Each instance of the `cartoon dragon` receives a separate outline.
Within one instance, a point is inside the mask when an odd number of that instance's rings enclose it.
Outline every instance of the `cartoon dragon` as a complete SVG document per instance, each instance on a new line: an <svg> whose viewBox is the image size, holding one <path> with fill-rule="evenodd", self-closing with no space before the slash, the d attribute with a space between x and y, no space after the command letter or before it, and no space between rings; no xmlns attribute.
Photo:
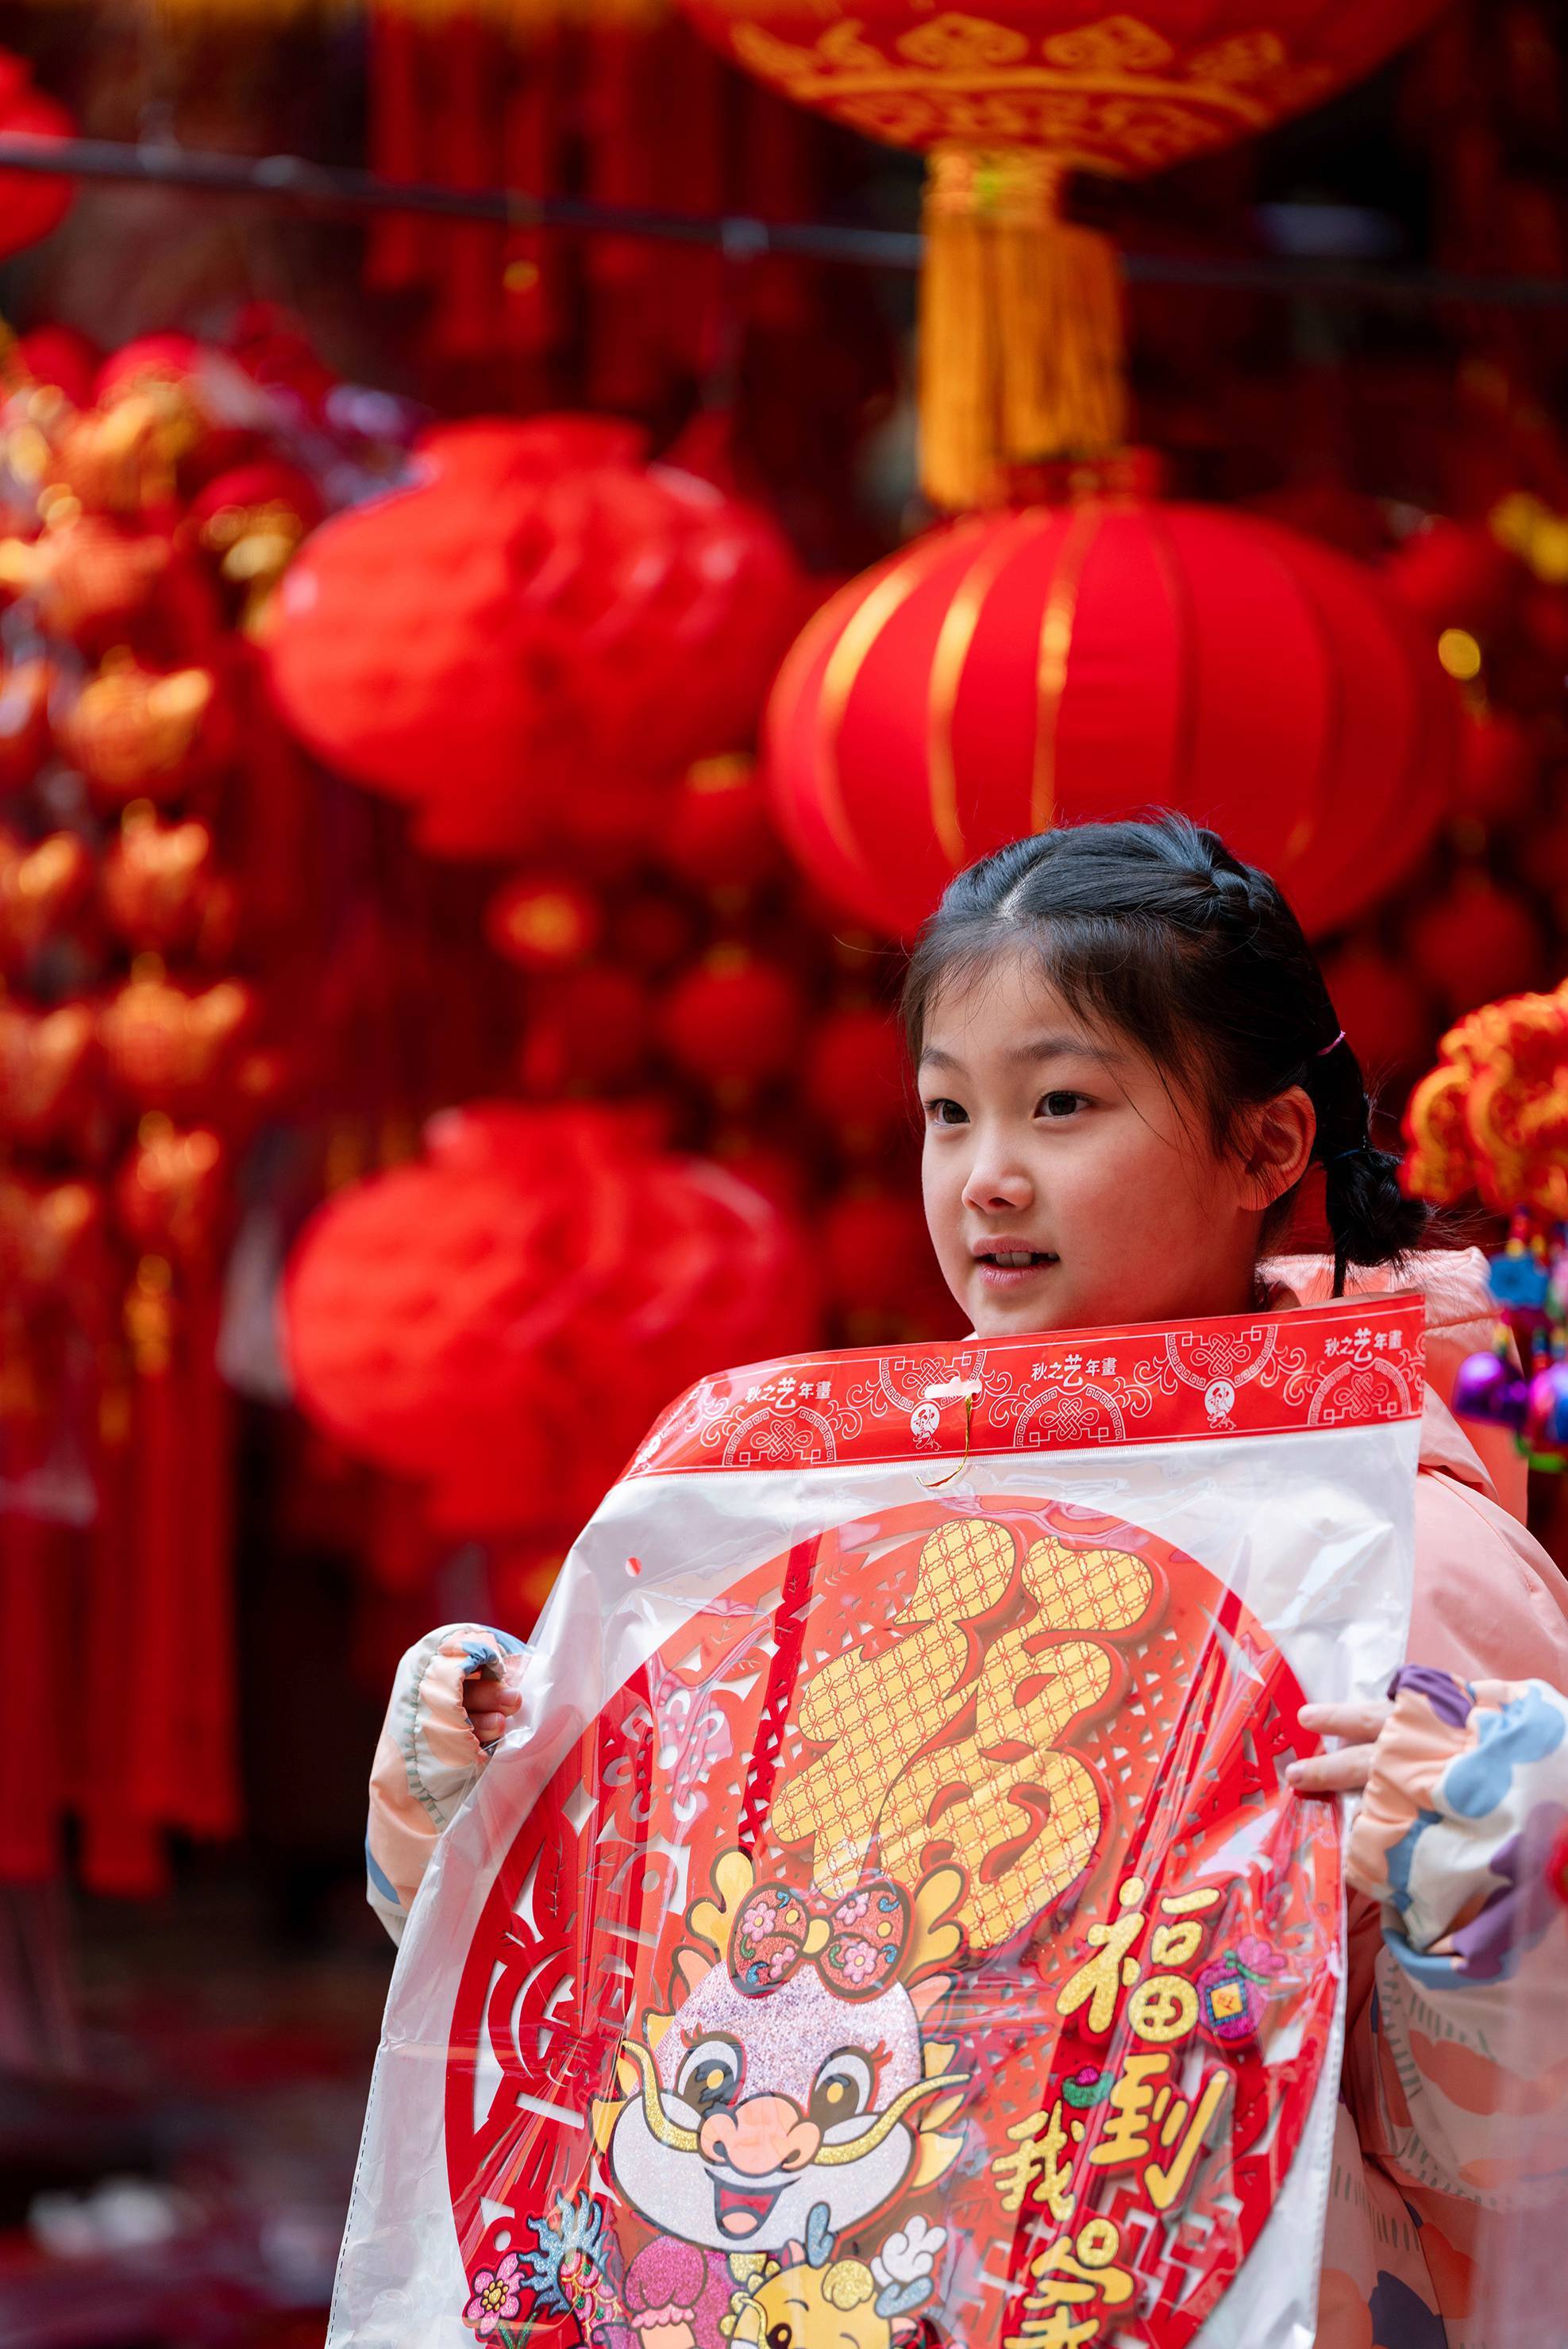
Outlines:
<svg viewBox="0 0 1568 2349"><path fill-rule="evenodd" d="M923 1878L913 1899L884 1878L829 1902L775 1880L758 1885L751 1858L731 1850L712 1868L713 1899L699 1899L687 1920L697 1944L678 1951L674 1981L684 1995L671 2013L648 2012L640 2038L623 2038L617 2060L618 2096L595 2103L593 2130L618 2195L665 2239L701 2250L710 2273L679 2349L717 2349L733 2280L764 2292L770 2276L830 2268L803 2253L856 2230L897 2195L931 2187L961 2152L963 2134L945 2134L969 2075L950 2067L953 2047L925 2040L922 2027L950 1985L944 1965L959 1950L961 1930L950 1919L965 1888L961 1872L948 1867ZM634 2260L625 2281L633 2299L639 2263L662 2249L655 2243Z"/></svg>

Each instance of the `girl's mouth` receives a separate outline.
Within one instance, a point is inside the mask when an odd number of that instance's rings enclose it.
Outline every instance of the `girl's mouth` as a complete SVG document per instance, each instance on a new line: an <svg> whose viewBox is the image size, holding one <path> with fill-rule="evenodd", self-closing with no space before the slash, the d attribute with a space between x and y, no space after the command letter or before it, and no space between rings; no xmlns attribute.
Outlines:
<svg viewBox="0 0 1568 2349"><path fill-rule="evenodd" d="M1044 1251L1000 1249L977 1256L975 1261L977 1273L987 1289L1004 1293L1026 1285L1031 1279L1057 1265L1059 1259L1054 1254Z"/></svg>

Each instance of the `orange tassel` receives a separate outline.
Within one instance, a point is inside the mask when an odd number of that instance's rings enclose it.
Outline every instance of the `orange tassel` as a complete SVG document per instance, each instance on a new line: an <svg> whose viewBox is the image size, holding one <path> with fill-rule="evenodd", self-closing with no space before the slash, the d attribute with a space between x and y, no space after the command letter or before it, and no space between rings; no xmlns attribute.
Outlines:
<svg viewBox="0 0 1568 2349"><path fill-rule="evenodd" d="M929 154L924 207L926 250L920 293L921 482L933 503L953 512L1005 502L1012 471L1060 457L1100 459L1121 445L1127 431L1121 283L1115 250L1105 237L1060 218L1061 168L1033 150L940 145Z"/></svg>

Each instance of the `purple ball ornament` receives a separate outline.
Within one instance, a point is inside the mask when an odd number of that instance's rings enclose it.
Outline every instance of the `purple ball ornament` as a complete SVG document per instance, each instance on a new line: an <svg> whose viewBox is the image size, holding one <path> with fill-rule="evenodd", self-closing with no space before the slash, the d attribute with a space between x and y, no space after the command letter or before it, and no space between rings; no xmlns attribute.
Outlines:
<svg viewBox="0 0 1568 2349"><path fill-rule="evenodd" d="M1455 1381L1452 1406L1457 1416L1523 1432L1532 1388L1500 1353L1489 1350L1470 1355L1460 1364Z"/></svg>
<svg viewBox="0 0 1568 2349"><path fill-rule="evenodd" d="M1541 1371L1530 1383L1524 1434L1527 1450L1544 1464L1561 1464L1563 1453L1568 1447L1568 1362L1558 1361Z"/></svg>

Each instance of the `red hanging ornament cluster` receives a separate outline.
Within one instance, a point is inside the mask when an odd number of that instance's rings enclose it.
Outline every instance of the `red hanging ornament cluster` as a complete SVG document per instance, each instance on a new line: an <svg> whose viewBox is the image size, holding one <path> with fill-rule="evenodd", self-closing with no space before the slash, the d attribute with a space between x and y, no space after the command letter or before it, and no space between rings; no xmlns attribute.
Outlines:
<svg viewBox="0 0 1568 2349"><path fill-rule="evenodd" d="M0 1769L0 1875L47 1874L56 1864L62 1814L80 1816L84 1876L99 1890L142 1890L159 1880L164 1834L226 1835L237 1826L232 1622L229 1412L214 1363L236 1158L287 1074L254 973L269 958L265 908L280 895L274 847L297 768L270 718L241 623L270 589L320 506L315 491L268 450L267 404L234 358L170 337L130 347L69 396L56 379L81 364L63 337L18 346L0 424L12 496L0 525L0 1306L6 1365L0 1393L0 1637L15 1655L74 1655L85 1731L67 1756L47 1672L19 1673Z"/></svg>

